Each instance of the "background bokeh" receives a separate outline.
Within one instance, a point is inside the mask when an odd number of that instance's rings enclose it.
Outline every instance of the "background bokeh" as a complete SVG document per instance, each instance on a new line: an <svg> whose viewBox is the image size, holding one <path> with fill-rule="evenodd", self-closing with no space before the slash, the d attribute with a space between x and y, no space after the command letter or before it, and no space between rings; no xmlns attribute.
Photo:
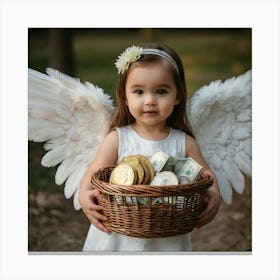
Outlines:
<svg viewBox="0 0 280 280"><path fill-rule="evenodd" d="M185 69L188 94L190 98L196 90L214 80L222 80L239 75L250 69L252 64L251 28L222 28L210 29L206 28L176 29L152 28L106 29L102 28L94 29L62 29L30 28L28 34L28 66L43 73L47 67L53 67L78 78L82 81L88 81L102 88L114 98L116 85L118 78L114 63L119 54L130 45L139 45L149 42L157 42L168 45L176 51L181 58ZM66 200L63 196L63 186L56 186L54 182L54 176L56 168L44 168L39 164L44 153L43 144L28 142L29 226L29 251L80 251L89 225L81 211L74 211L71 200ZM222 205L216 220L196 233L194 237L194 251L251 251L251 182L248 178L245 195L235 195L232 206ZM228 238L222 238L219 232L223 232L226 236L235 234L235 240ZM59 62L64 60L65 64ZM235 230L239 230L236 234Z"/></svg>

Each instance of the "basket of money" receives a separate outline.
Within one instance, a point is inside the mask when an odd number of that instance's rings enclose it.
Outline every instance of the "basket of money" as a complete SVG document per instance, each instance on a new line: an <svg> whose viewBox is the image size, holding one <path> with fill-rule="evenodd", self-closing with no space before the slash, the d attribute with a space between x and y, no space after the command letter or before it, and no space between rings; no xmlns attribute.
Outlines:
<svg viewBox="0 0 280 280"><path fill-rule="evenodd" d="M205 207L203 200L206 192L213 182L213 178L208 174L202 171L202 167L191 158L172 158L159 150L150 158L139 155L125 157L118 165L101 169L93 175L91 182L92 187L99 190L98 204L102 206L104 210L103 214L109 219L103 224L111 231L130 236L148 238L173 236L183 234L190 232L194 229L197 216L202 212Z"/></svg>

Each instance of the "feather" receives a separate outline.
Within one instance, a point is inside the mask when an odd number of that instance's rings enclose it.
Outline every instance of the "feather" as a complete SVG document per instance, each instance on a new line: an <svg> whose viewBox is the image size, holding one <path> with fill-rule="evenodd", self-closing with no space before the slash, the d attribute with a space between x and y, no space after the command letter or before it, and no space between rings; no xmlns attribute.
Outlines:
<svg viewBox="0 0 280 280"><path fill-rule="evenodd" d="M242 172L246 175L250 177L252 176L251 167L251 160L250 156L245 154L246 153L240 153L235 155L235 160L238 165L238 166Z"/></svg>
<svg viewBox="0 0 280 280"><path fill-rule="evenodd" d="M62 162L58 167L55 176L55 183L58 185L60 185L64 183L65 181L74 171L76 167L79 163L76 162L73 158L73 156L62 161Z"/></svg>
<svg viewBox="0 0 280 280"><path fill-rule="evenodd" d="M43 120L36 120L32 121L29 121L28 126L28 139L37 142L44 142L50 139L60 137L64 135L64 132L60 125L56 125L50 122L46 122Z"/></svg>
<svg viewBox="0 0 280 280"><path fill-rule="evenodd" d="M223 82L219 81L211 82L208 86L204 86L195 93L189 103L187 110L188 116L196 139L201 149L202 154L215 174L216 175L223 199L229 205L232 199L232 189L239 193L243 192L245 185L244 174L251 177L251 144L252 128L251 124L252 112L251 105L252 101L251 94L252 89L251 80L251 70L237 77L230 78Z"/></svg>
<svg viewBox="0 0 280 280"><path fill-rule="evenodd" d="M47 151L55 148L56 147L61 145L65 143L65 136L61 136L63 137L57 137L53 139L48 140L44 145L44 149Z"/></svg>
<svg viewBox="0 0 280 280"><path fill-rule="evenodd" d="M41 161L42 166L47 167L52 167L60 163L64 159L65 155L65 144L63 145L58 146L51 150L46 153L43 157Z"/></svg>
<svg viewBox="0 0 280 280"><path fill-rule="evenodd" d="M251 109L245 109L241 112L239 112L241 113L237 115L237 120L239 123L243 123L250 122L250 121L252 118L252 113Z"/></svg>
<svg viewBox="0 0 280 280"><path fill-rule="evenodd" d="M251 137L251 131L245 126L241 124L234 126L232 137L237 140L243 140Z"/></svg>
<svg viewBox="0 0 280 280"><path fill-rule="evenodd" d="M65 196L67 199L71 197L79 187L83 176L87 168L87 165L83 165L79 168L81 169L76 169L67 180L65 185L64 192Z"/></svg>
<svg viewBox="0 0 280 280"><path fill-rule="evenodd" d="M37 142L45 142L44 147L47 152L43 157L41 161L42 165L48 167L58 165L55 177L56 184L60 185L66 181L64 191L66 197L69 198L74 194L74 199L73 201L75 209L80 209L77 193L83 174L94 157L98 147L107 132L114 111L114 107L110 96L104 93L104 91L91 83L81 83L79 79L73 78L51 68L46 68L47 75L29 68L28 77L28 139Z"/></svg>
<svg viewBox="0 0 280 280"><path fill-rule="evenodd" d="M226 204L231 204L232 200L233 190L232 192L232 187L229 182L225 175L224 171L220 171L213 169L214 174L215 173L218 183L220 189L221 195L223 199Z"/></svg>
<svg viewBox="0 0 280 280"><path fill-rule="evenodd" d="M240 170L236 165L234 161L230 159L228 159L223 162L223 169L229 181L236 192L241 193L242 193L244 189L245 183L244 177L240 171Z"/></svg>
<svg viewBox="0 0 280 280"><path fill-rule="evenodd" d="M78 188L75 193L74 196L73 200L74 208L74 209L79 210L81 209L81 206L79 202L79 188Z"/></svg>

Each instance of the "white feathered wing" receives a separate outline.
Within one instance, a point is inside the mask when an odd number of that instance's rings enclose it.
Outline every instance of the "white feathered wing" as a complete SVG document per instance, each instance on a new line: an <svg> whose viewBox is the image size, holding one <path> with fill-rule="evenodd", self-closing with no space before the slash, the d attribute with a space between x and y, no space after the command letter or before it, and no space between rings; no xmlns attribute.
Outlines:
<svg viewBox="0 0 280 280"><path fill-rule="evenodd" d="M81 180L89 164L94 157L98 147L108 130L114 109L111 98L99 88L89 83L82 83L77 79L72 78L56 70L48 68L47 71L48 75L29 69L28 76L28 126L29 124L28 139L37 142L46 142L44 148L48 151L43 157L41 162L44 167L51 167L60 164L57 169L55 177L55 181L58 185L63 184L66 180L64 191L66 198L70 198L74 193L73 203L76 210L80 209L80 205L78 199L78 191Z"/></svg>
<svg viewBox="0 0 280 280"><path fill-rule="evenodd" d="M219 81L212 82L207 86L202 87L195 93L191 99L187 109L189 120L202 153L205 159L215 174L217 178L223 200L228 204L232 202L233 189L238 193L242 193L245 186L245 181L244 174L251 177L251 166L252 152L251 148L252 128L252 109L251 111L252 99L251 70L244 74L227 80L223 82Z"/></svg>

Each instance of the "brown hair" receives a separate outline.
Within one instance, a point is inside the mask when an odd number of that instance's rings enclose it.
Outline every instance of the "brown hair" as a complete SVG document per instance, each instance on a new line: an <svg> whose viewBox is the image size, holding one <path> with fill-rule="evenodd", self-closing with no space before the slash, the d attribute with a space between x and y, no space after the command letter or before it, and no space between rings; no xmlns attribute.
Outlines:
<svg viewBox="0 0 280 280"><path fill-rule="evenodd" d="M186 112L187 102L187 91L186 87L184 69L181 60L177 54L170 48L166 46L157 44L145 44L142 48L151 48L161 50L165 52L171 56L175 61L178 67L180 73L177 73L176 69L172 67L174 79L177 89L178 99L180 100L179 104L174 106L174 110L167 120L167 124L172 127L180 130L192 136L193 134L190 125L188 121ZM122 74L120 74L116 93L116 109L110 128L110 132L117 127L127 126L135 121L134 117L130 113L128 108L126 105L126 100L125 87L130 68ZM156 61L160 61L162 58L157 55L145 54L141 56L141 57L136 63Z"/></svg>

